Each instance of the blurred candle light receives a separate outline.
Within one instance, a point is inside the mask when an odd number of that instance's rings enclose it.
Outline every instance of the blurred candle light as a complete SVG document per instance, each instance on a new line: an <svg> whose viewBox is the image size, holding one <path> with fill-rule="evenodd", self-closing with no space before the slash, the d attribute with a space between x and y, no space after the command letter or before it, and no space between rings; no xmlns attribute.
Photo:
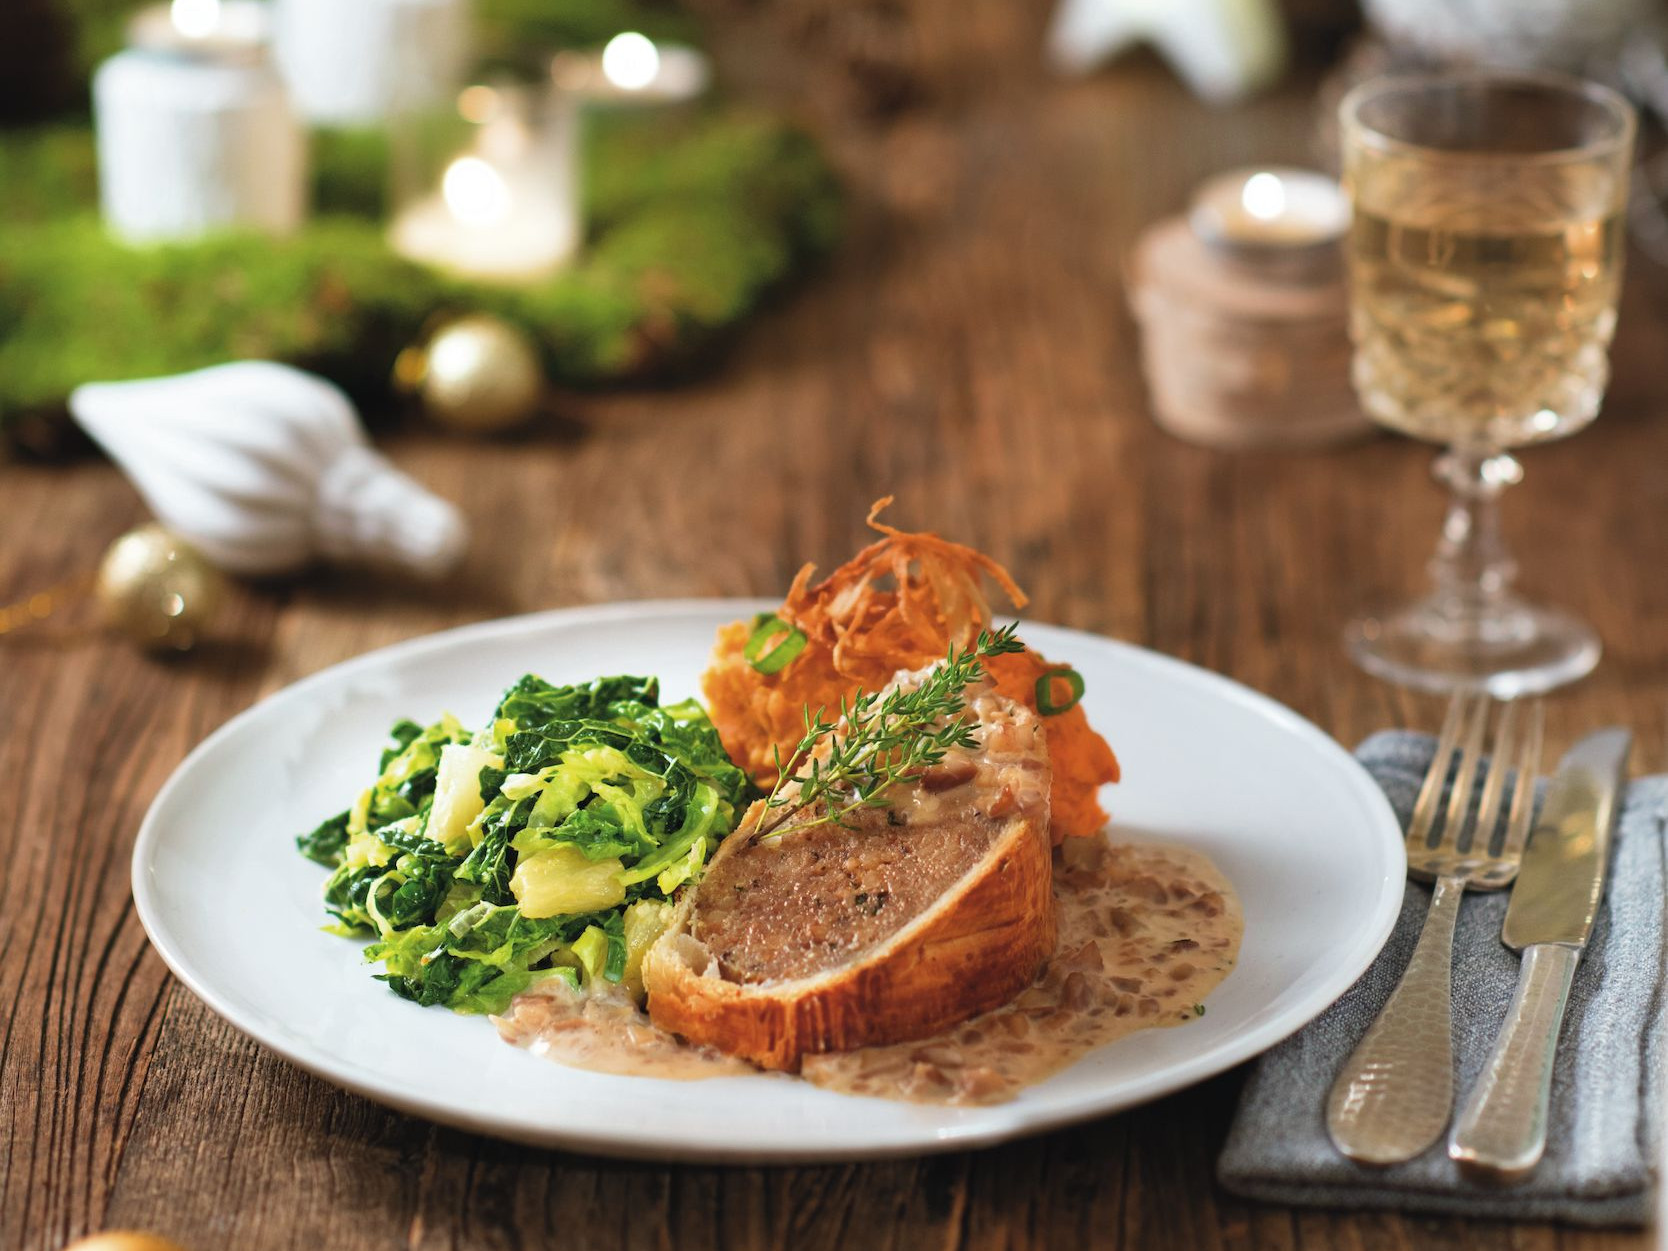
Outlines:
<svg viewBox="0 0 1668 1251"><path fill-rule="evenodd" d="M1283 183L1277 175L1264 171L1251 176L1244 185L1241 195L1241 202L1246 211L1259 220L1270 221L1278 219L1285 207L1287 199Z"/></svg>
<svg viewBox="0 0 1668 1251"><path fill-rule="evenodd" d="M214 33L220 22L220 0L172 0L170 7L170 19L181 34L189 39L201 39Z"/></svg>
<svg viewBox="0 0 1668 1251"><path fill-rule="evenodd" d="M607 79L622 90L635 92L643 89L653 82L660 70L660 54L653 42L638 32L624 32L613 37L603 49L601 60L602 70Z"/></svg>
<svg viewBox="0 0 1668 1251"><path fill-rule="evenodd" d="M1228 250L1268 252L1334 249L1348 228L1350 212L1347 198L1337 181L1317 172L1288 168L1237 170L1209 179L1195 195L1188 223L1204 242Z"/></svg>
<svg viewBox="0 0 1668 1251"><path fill-rule="evenodd" d="M448 167L442 181L442 195L448 207L461 222L473 228L499 225L508 217L511 206L509 190L503 178L495 168L479 157L465 156L459 158Z"/></svg>
<svg viewBox="0 0 1668 1251"><path fill-rule="evenodd" d="M242 64L267 60L270 34L269 9L259 0L173 0L137 10L127 26L128 46L136 51L228 64Z"/></svg>
<svg viewBox="0 0 1668 1251"><path fill-rule="evenodd" d="M657 44L639 32L626 31L613 36L599 53L564 51L552 58L551 75L558 89L582 101L597 103L672 104L697 99L710 86L711 70L708 58L697 50L680 44Z"/></svg>
<svg viewBox="0 0 1668 1251"><path fill-rule="evenodd" d="M499 92L493 88L485 85L475 85L464 88L458 95L457 109L460 116L467 121L478 125L483 124L490 120L501 107Z"/></svg>
<svg viewBox="0 0 1668 1251"><path fill-rule="evenodd" d="M129 25L129 46L99 67L93 82L101 206L108 229L127 242L189 240L216 229L253 228L283 234L301 224L305 202L305 142L268 55L267 7L256 0L174 0L138 11Z"/></svg>

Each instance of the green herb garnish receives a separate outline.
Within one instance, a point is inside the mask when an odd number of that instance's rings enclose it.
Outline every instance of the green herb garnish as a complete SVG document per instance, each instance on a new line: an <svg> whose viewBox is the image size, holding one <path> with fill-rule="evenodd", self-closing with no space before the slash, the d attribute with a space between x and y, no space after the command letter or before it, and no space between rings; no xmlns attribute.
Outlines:
<svg viewBox="0 0 1668 1251"><path fill-rule="evenodd" d="M763 613L755 618L754 629L743 649L744 657L756 671L768 675L776 674L797 658L807 645L808 639L804 633L772 613Z"/></svg>
<svg viewBox="0 0 1668 1251"><path fill-rule="evenodd" d="M959 650L952 644L944 661L912 689L895 688L883 694L858 691L850 700L842 700L837 721L829 721L825 710L805 711L805 733L788 758L803 771L791 773L777 750L778 779L766 802L767 816L759 822L757 833L764 838L780 832L790 819L820 804L824 811L798 828L843 823L846 815L857 810L890 807L887 792L901 781L941 762L951 748L975 749L977 744L965 713L965 689L983 673L983 659L1025 650L1011 625L992 632L982 630L971 649ZM791 782L799 787L793 794L783 794Z"/></svg>
<svg viewBox="0 0 1668 1251"><path fill-rule="evenodd" d="M1085 689L1084 679L1077 671L1068 667L1060 667L1050 670L1037 679L1034 690L1037 707L1040 715L1049 716L1061 714L1076 706L1083 696ZM1055 701L1053 685L1058 681L1064 681L1069 689L1069 698L1063 702Z"/></svg>

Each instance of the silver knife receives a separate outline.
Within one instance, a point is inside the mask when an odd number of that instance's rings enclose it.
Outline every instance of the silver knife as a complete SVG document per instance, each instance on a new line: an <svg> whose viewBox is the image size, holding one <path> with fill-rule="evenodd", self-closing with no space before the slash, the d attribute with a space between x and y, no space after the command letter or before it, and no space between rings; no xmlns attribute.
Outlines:
<svg viewBox="0 0 1668 1251"><path fill-rule="evenodd" d="M1523 953L1516 993L1492 1054L1449 1139L1449 1154L1466 1173L1501 1182L1519 1181L1534 1169L1544 1152L1554 1056L1575 969L1591 932L1603 891L1612 836L1626 774L1631 734L1615 727L1585 736L1565 755L1551 783L1540 814L1528 841L1502 931L1503 943Z"/></svg>

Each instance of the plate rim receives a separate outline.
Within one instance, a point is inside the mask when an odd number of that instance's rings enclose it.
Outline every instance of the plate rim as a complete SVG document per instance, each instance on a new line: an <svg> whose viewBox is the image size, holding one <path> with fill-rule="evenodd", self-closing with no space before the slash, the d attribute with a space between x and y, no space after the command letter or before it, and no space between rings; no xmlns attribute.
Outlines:
<svg viewBox="0 0 1668 1251"><path fill-rule="evenodd" d="M245 1037L322 1080L400 1112L507 1141L615 1158L700 1163L757 1164L809 1163L906 1157L986 1147L1107 1116L1169 1095L1246 1063L1307 1026L1351 987L1382 950L1399 914L1407 864L1400 823L1378 784L1350 752L1318 726L1274 698L1225 675L1139 645L1081 629L1025 618L1025 622L1080 636L1121 653L1123 659L1180 677L1264 715L1342 765L1368 809L1376 808L1389 856L1376 912L1342 961L1281 1018L1251 1027L1223 1045L1135 1082L1118 1093L993 1124L937 1127L914 1141L818 1148L728 1148L706 1144L649 1144L637 1135L552 1126L533 1128L420 1095L362 1073L363 1066L333 1060L268 1032L254 1014L223 997L198 971L167 929L151 880L155 849L162 837L164 810L200 760L272 706L305 698L312 688L388 661L402 662L467 638L483 641L545 626L573 626L728 609L741 614L772 609L778 601L759 597L684 597L636 599L542 610L467 623L393 642L333 663L270 692L228 718L183 757L151 801L134 842L129 873L135 909L148 941L174 976L213 1013Z"/></svg>

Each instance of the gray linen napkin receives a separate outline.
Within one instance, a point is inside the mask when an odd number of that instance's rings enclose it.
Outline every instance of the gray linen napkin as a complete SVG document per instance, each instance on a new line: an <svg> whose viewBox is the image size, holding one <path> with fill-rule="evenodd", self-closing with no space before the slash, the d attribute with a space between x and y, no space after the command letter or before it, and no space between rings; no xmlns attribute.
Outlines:
<svg viewBox="0 0 1668 1251"><path fill-rule="evenodd" d="M1555 1071L1546 1157L1530 1179L1514 1188L1495 1188L1464 1180L1447 1157L1445 1140L1414 1161L1380 1170L1356 1165L1332 1148L1324 1128L1324 1104L1335 1074L1381 1008L1408 962L1429 902L1429 888L1409 882L1397 924L1383 952L1356 984L1323 1015L1255 1063L1218 1167L1225 1188L1246 1197L1296 1205L1385 1208L1512 1219L1555 1220L1594 1226L1638 1226L1649 1221L1662 1115L1664 855L1668 820L1668 776L1632 782L1620 817L1605 905L1576 975ZM1465 896L1455 935L1454 1032L1458 1107L1480 1073L1513 995L1520 959L1499 941L1507 897L1496 893ZM1375 734L1359 747L1356 755L1380 783L1405 825L1435 744L1431 736L1397 731Z"/></svg>

